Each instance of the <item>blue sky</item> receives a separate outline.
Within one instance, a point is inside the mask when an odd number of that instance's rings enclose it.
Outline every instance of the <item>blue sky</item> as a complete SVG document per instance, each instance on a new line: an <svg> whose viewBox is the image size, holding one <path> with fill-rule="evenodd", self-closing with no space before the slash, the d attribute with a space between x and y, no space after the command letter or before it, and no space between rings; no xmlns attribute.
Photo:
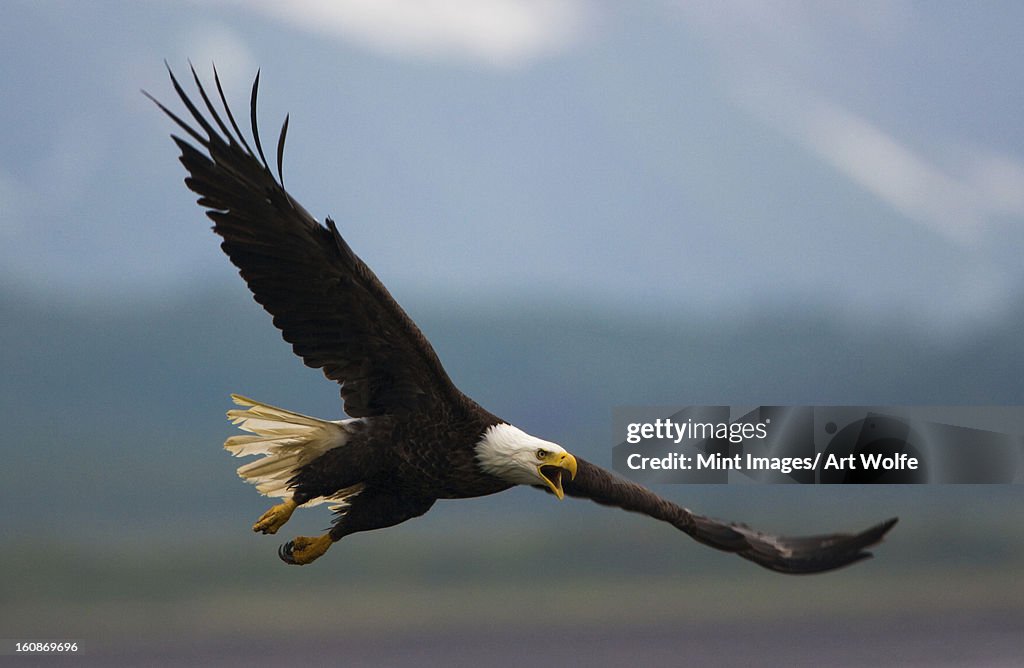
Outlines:
<svg viewBox="0 0 1024 668"><path fill-rule="evenodd" d="M349 241L402 300L547 299L647 314L742 312L781 305L827 306L855 320L897 317L926 329L962 331L1013 309L1022 293L1021 247L1024 242L1024 91L1018 30L1024 11L1018 3L795 2L615 3L574 0L496 0L224 2L7 3L0 44L5 63L0 148L0 279L14 289L57 301L160 300L236 280L181 180L183 173L167 135L174 128L138 91L144 88L177 109L162 60L184 76L190 58L207 81L215 60L238 115L243 113L255 69L263 70L261 120L269 144L286 112L292 115L284 175L290 190L316 217L334 216Z"/></svg>

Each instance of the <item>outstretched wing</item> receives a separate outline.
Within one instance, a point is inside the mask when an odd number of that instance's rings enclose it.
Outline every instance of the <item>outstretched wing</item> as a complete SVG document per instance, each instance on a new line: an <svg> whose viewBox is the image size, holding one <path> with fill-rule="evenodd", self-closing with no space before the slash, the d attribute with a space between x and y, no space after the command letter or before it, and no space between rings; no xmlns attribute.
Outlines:
<svg viewBox="0 0 1024 668"><path fill-rule="evenodd" d="M277 148L277 177L272 172L263 153L256 118L258 72L252 87L250 115L254 154L229 109L215 69L216 89L230 128L219 115L193 69L192 74L208 117L191 100L168 68L175 89L197 126L190 125L145 93L203 149L172 135L181 152L180 160L190 175L184 180L214 222L214 231L224 239L221 246L235 265L256 299L273 317L273 321L307 366L322 369L327 378L339 382L346 413L356 418L421 409L438 401L456 402L465 398L452 384L429 342L374 274L342 239L332 219L321 225L284 190L281 167L288 120L282 125Z"/></svg>
<svg viewBox="0 0 1024 668"><path fill-rule="evenodd" d="M879 542L898 520L894 518L856 534L836 534L802 537L784 537L761 533L743 525L727 523L697 515L686 509L658 496L649 490L577 457L577 476L572 480L563 480L565 494L576 497L588 498L598 503L644 514L669 523L699 541L716 549L735 553L768 569L789 574L805 574L833 570L873 556L864 549Z"/></svg>

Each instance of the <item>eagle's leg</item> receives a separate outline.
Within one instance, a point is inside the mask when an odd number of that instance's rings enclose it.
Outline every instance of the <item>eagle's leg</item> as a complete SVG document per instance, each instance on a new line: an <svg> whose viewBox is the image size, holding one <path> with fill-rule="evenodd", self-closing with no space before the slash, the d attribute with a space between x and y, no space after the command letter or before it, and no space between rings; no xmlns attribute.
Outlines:
<svg viewBox="0 0 1024 668"><path fill-rule="evenodd" d="M431 498L408 497L388 491L380 491L368 487L352 498L348 505L339 512L330 531L318 537L297 537L281 546L279 550L279 557L288 564L301 565L310 563L325 553L331 544L350 534L392 526L424 514L436 500Z"/></svg>
<svg viewBox="0 0 1024 668"><path fill-rule="evenodd" d="M288 498L282 503L274 506L265 512L257 521L253 526L253 531L265 534L275 534L290 518L295 509L299 504L292 498Z"/></svg>

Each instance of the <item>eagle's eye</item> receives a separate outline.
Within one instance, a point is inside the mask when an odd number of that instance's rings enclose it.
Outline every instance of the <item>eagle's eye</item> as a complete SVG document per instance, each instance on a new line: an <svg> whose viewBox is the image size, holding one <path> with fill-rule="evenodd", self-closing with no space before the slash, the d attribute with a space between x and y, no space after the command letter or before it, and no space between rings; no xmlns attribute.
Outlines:
<svg viewBox="0 0 1024 668"><path fill-rule="evenodd" d="M542 460L546 459L549 455L549 452L543 449L539 449L536 451L536 455L538 459Z"/></svg>

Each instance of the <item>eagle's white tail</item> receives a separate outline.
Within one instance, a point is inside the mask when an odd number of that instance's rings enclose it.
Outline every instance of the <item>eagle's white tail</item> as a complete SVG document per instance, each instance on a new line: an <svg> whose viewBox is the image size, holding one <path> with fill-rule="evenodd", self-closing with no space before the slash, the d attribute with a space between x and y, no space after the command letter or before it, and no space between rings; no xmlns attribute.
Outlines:
<svg viewBox="0 0 1024 668"><path fill-rule="evenodd" d="M233 403L246 408L228 410L227 417L240 428L255 435L239 435L228 438L223 446L234 456L265 455L260 459L240 467L237 472L243 479L255 485L260 494L275 497L290 497L289 481L301 467L331 449L346 444L352 432L348 426L359 420L326 421L265 404L232 393ZM307 503L313 505L334 499L321 497Z"/></svg>

